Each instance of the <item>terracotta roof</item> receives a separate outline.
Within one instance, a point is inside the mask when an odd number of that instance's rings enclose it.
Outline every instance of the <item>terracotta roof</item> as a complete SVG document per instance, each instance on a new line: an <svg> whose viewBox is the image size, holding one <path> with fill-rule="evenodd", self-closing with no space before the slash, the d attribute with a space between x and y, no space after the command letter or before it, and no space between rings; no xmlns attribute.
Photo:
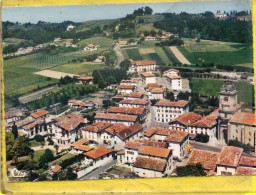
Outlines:
<svg viewBox="0 0 256 195"><path fill-rule="evenodd" d="M181 79L181 76L175 75L167 75L168 78L173 79Z"/></svg>
<svg viewBox="0 0 256 195"><path fill-rule="evenodd" d="M44 120L38 120L40 121L35 121L24 126L23 127L24 130L29 130L33 128L37 125L43 124L44 122Z"/></svg>
<svg viewBox="0 0 256 195"><path fill-rule="evenodd" d="M183 141L188 134L188 132L177 130L169 130L169 134L168 137L165 138L165 141L168 142L175 142L179 143Z"/></svg>
<svg viewBox="0 0 256 195"><path fill-rule="evenodd" d="M171 72L174 71L172 72L177 72L178 74L179 70L175 69L170 69L163 72L166 73Z"/></svg>
<svg viewBox="0 0 256 195"><path fill-rule="evenodd" d="M240 159L239 164L241 166L245 166L256 167L256 156L252 156L242 155Z"/></svg>
<svg viewBox="0 0 256 195"><path fill-rule="evenodd" d="M155 105L156 106L162 106L177 107L184 107L189 104L189 101L184 100L172 101L171 101L167 99L162 99L158 101Z"/></svg>
<svg viewBox="0 0 256 195"><path fill-rule="evenodd" d="M236 175L255 175L256 173L256 169L255 168L243 167L237 167L236 171Z"/></svg>
<svg viewBox="0 0 256 195"><path fill-rule="evenodd" d="M121 101L120 100L119 104L130 104L141 105L145 105L149 103L149 101L148 100L140 99L125 99Z"/></svg>
<svg viewBox="0 0 256 195"><path fill-rule="evenodd" d="M167 164L165 160L151 158L141 157L137 157L137 158L133 166L136 167L141 168L148 169L160 172L164 172L166 167L166 163Z"/></svg>
<svg viewBox="0 0 256 195"><path fill-rule="evenodd" d="M151 72L145 72L140 74L143 76L146 77L156 77L154 76L156 75Z"/></svg>
<svg viewBox="0 0 256 195"><path fill-rule="evenodd" d="M153 156L157 157L166 158L170 155L171 151L170 149L165 148L161 148L150 146L144 146L139 150L139 154L147 155L149 156Z"/></svg>
<svg viewBox="0 0 256 195"><path fill-rule="evenodd" d="M142 146L152 146L162 148L166 148L167 144L168 143L156 141L150 140L136 140L134 141L128 141L125 145L124 147L126 148L139 150Z"/></svg>
<svg viewBox="0 0 256 195"><path fill-rule="evenodd" d="M131 61L131 64L137 66L153 65L156 65L156 61L154 60L142 60L138 61Z"/></svg>
<svg viewBox="0 0 256 195"><path fill-rule="evenodd" d="M137 123L134 124L128 127L117 132L116 133L117 136L123 140L127 139L127 138L136 133L139 131L143 130L143 126Z"/></svg>
<svg viewBox="0 0 256 195"><path fill-rule="evenodd" d="M117 87L120 89L134 89L136 87L133 85L126 85L122 84Z"/></svg>
<svg viewBox="0 0 256 195"><path fill-rule="evenodd" d="M195 113L191 112L184 114L170 121L170 123L175 122L179 122L187 126L188 125L190 125L198 120L200 120L202 117L199 115Z"/></svg>
<svg viewBox="0 0 256 195"><path fill-rule="evenodd" d="M117 155L124 155L125 154L125 150L123 149L119 151L118 150Z"/></svg>
<svg viewBox="0 0 256 195"><path fill-rule="evenodd" d="M96 46L92 44L87 44L89 45L85 45L88 46L90 48L95 48Z"/></svg>
<svg viewBox="0 0 256 195"><path fill-rule="evenodd" d="M93 118L98 119L106 119L111 120L126 121L130 121L135 122L137 120L138 116L134 115L119 114L105 113L97 113L95 117Z"/></svg>
<svg viewBox="0 0 256 195"><path fill-rule="evenodd" d="M215 126L217 123L217 121L216 121L218 117L217 116L212 114L213 115L210 115L206 116L192 124L191 126L195 126L200 127L209 128Z"/></svg>
<svg viewBox="0 0 256 195"><path fill-rule="evenodd" d="M153 136L154 134L165 135L167 136L169 134L169 130L167 128L159 127L152 127L148 129L144 132L144 136L149 137Z"/></svg>
<svg viewBox="0 0 256 195"><path fill-rule="evenodd" d="M196 149L194 148L189 156L187 163L188 164L195 164L200 163L203 167L204 169L211 170L215 170L216 166L216 164L218 160L220 153L214 152L203 150Z"/></svg>
<svg viewBox="0 0 256 195"><path fill-rule="evenodd" d="M17 127L20 127L26 125L35 121L35 119L28 117L29 118L25 118L24 120L17 121L16 123Z"/></svg>
<svg viewBox="0 0 256 195"><path fill-rule="evenodd" d="M96 159L110 153L115 152L111 149L105 148L98 148L94 149L88 152L83 153L84 155L90 158L95 159Z"/></svg>
<svg viewBox="0 0 256 195"><path fill-rule="evenodd" d="M48 114L50 113L46 110L42 109L43 110L40 110L31 114L32 117L35 118L35 119L43 116Z"/></svg>
<svg viewBox="0 0 256 195"><path fill-rule="evenodd" d="M86 103L82 101L78 100L77 100L73 102L73 106L80 106L82 107L86 106Z"/></svg>
<svg viewBox="0 0 256 195"><path fill-rule="evenodd" d="M146 86L146 88L154 88L158 87L158 88L162 86L156 83L148 83Z"/></svg>
<svg viewBox="0 0 256 195"><path fill-rule="evenodd" d="M127 128L127 126L122 123L116 123L111 126L105 129L105 131L111 134L112 135L113 135L118 132L124 129L125 128Z"/></svg>
<svg viewBox="0 0 256 195"><path fill-rule="evenodd" d="M72 113L67 115L66 115L58 117L58 118L53 119L53 120L55 123L55 125L59 126L64 129L68 131L71 131L78 127L81 123L82 124L88 123L87 119L85 119L80 115Z"/></svg>
<svg viewBox="0 0 256 195"><path fill-rule="evenodd" d="M232 123L236 123L248 125L256 125L256 121L255 114L253 113L237 112L231 117L231 118L229 122Z"/></svg>
<svg viewBox="0 0 256 195"><path fill-rule="evenodd" d="M84 80L88 81L89 80L93 80L93 77L91 76L80 76L76 79L80 80Z"/></svg>
<svg viewBox="0 0 256 195"><path fill-rule="evenodd" d="M95 122L97 123L93 123L92 125L81 128L81 130L86 131L93 132L97 133L113 125L112 123L106 122Z"/></svg>
<svg viewBox="0 0 256 195"><path fill-rule="evenodd" d="M132 93L125 94L124 97L138 98L142 98L144 95L144 93L140 92L130 92Z"/></svg>
<svg viewBox="0 0 256 195"><path fill-rule="evenodd" d="M75 142L70 145L72 147L76 147L74 146L87 144L89 143L89 140L85 139L81 139Z"/></svg>
<svg viewBox="0 0 256 195"><path fill-rule="evenodd" d="M122 80L121 83L137 83L133 80Z"/></svg>
<svg viewBox="0 0 256 195"><path fill-rule="evenodd" d="M133 108L127 107L109 107L107 110L107 112L112 113L129 114L127 115L140 115L144 113L145 112L145 108L141 107L135 108L131 107Z"/></svg>
<svg viewBox="0 0 256 195"><path fill-rule="evenodd" d="M243 149L241 148L236 147L232 146L223 146L217 163L219 165L235 167L238 165L239 161L243 151Z"/></svg>
<svg viewBox="0 0 256 195"><path fill-rule="evenodd" d="M57 173L60 169L61 170L62 167L58 165L54 166L51 170L53 173Z"/></svg>
<svg viewBox="0 0 256 195"><path fill-rule="evenodd" d="M152 90L151 88L151 93L164 93L165 91L165 89L163 88L153 88Z"/></svg>

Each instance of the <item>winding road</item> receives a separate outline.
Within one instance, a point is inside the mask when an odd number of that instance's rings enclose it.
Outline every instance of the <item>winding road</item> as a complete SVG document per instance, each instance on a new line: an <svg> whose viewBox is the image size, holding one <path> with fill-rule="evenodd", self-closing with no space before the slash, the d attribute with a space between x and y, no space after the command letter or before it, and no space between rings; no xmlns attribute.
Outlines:
<svg viewBox="0 0 256 195"><path fill-rule="evenodd" d="M117 57L115 66L117 67L115 68L120 68L120 64L124 59L123 54L122 56L120 45L118 44L116 45L115 45L113 49L114 49L115 52Z"/></svg>

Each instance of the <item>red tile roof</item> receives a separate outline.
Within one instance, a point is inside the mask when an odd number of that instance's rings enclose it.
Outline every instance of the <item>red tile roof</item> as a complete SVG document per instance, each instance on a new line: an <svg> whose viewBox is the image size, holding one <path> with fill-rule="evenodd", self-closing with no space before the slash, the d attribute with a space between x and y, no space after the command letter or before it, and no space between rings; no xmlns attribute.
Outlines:
<svg viewBox="0 0 256 195"><path fill-rule="evenodd" d="M151 88L151 93L157 94L162 93L164 93L166 90L163 88L153 88L152 90Z"/></svg>
<svg viewBox="0 0 256 195"><path fill-rule="evenodd" d="M72 145L71 143L71 147L75 147L73 148L75 149L87 152L88 151L92 150L94 148L87 145L85 145L89 143L89 140L85 139L81 139L79 140L78 141L73 143Z"/></svg>
<svg viewBox="0 0 256 195"><path fill-rule="evenodd" d="M112 123L106 122L95 122L97 123L93 123L92 125L81 128L81 130L86 131L93 132L97 133L113 125Z"/></svg>
<svg viewBox="0 0 256 195"><path fill-rule="evenodd" d="M134 141L130 141L125 144L125 148L134 149L138 150L143 146L152 146L162 148L166 148L167 146L168 145L164 142L155 141L151 140L136 140Z"/></svg>
<svg viewBox="0 0 256 195"><path fill-rule="evenodd" d="M134 89L136 87L133 85L126 85L122 84L117 87L120 89Z"/></svg>
<svg viewBox="0 0 256 195"><path fill-rule="evenodd" d="M175 69L170 69L163 72L166 73L171 72L174 71L172 72L177 72L178 74L179 70Z"/></svg>
<svg viewBox="0 0 256 195"><path fill-rule="evenodd" d="M218 117L217 116L212 114L213 115L210 115L206 116L192 124L191 126L201 127L208 128L215 126L217 123L217 121L216 121Z"/></svg>
<svg viewBox="0 0 256 195"><path fill-rule="evenodd" d="M181 77L177 75L167 75L168 78L173 79L181 79Z"/></svg>
<svg viewBox="0 0 256 195"><path fill-rule="evenodd" d="M84 155L90 158L95 159L99 158L107 154L114 152L112 149L104 148L98 148L94 149L88 152L83 153Z"/></svg>
<svg viewBox="0 0 256 195"><path fill-rule="evenodd" d="M177 130L170 130L169 133L168 137L166 137L164 141L169 142L175 142L179 143L183 141L185 138L186 137L188 136L188 132Z"/></svg>
<svg viewBox="0 0 256 195"><path fill-rule="evenodd" d="M137 158L133 166L139 168L148 169L160 172L164 172L166 167L166 163L167 164L165 160L157 159L142 157L137 157Z"/></svg>
<svg viewBox="0 0 256 195"><path fill-rule="evenodd" d="M115 123L115 124L105 129L105 131L112 135L114 135L114 134L119 132L124 129L128 127L122 123Z"/></svg>
<svg viewBox="0 0 256 195"><path fill-rule="evenodd" d="M128 104L141 105L145 105L149 103L149 101L148 100L140 99L125 99L121 101L118 103L123 104Z"/></svg>
<svg viewBox="0 0 256 195"><path fill-rule="evenodd" d="M106 119L111 120L124 121L128 121L135 122L137 120L138 116L134 115L119 114L105 113L97 113L95 117L93 118L98 119Z"/></svg>
<svg viewBox="0 0 256 195"><path fill-rule="evenodd" d="M124 140L138 132L143 130L143 126L137 123L134 124L128 127L117 132L116 133L116 134L120 139Z"/></svg>
<svg viewBox="0 0 256 195"><path fill-rule="evenodd" d="M169 134L169 130L167 128L159 127L152 127L148 129L144 132L144 136L149 137L151 137L155 134L163 135L167 135Z"/></svg>
<svg viewBox="0 0 256 195"><path fill-rule="evenodd" d="M109 107L107 110L107 112L112 113L129 114L127 115L140 115L144 113L145 112L145 108L141 107L136 108L124 107Z"/></svg>
<svg viewBox="0 0 256 195"><path fill-rule="evenodd" d="M131 64L137 66L153 65L156 65L156 61L154 60L142 60L138 61L131 61Z"/></svg>
<svg viewBox="0 0 256 195"><path fill-rule="evenodd" d="M190 102L185 100L171 101L167 99L162 99L158 101L155 105L156 106L161 106L176 107L184 107L188 105L189 103Z"/></svg>
<svg viewBox="0 0 256 195"><path fill-rule="evenodd" d="M58 165L54 166L51 170L53 173L57 173L60 169L61 170L62 167Z"/></svg>
<svg viewBox="0 0 256 195"><path fill-rule="evenodd" d="M188 125L190 125L195 122L201 119L202 117L199 115L195 113L191 112L184 114L170 121L170 123L177 122L179 122L187 126Z"/></svg>
<svg viewBox="0 0 256 195"><path fill-rule="evenodd" d="M78 100L77 100L73 102L73 106L78 106L82 107L86 106L86 103L82 101Z"/></svg>
<svg viewBox="0 0 256 195"><path fill-rule="evenodd" d="M203 167L204 169L209 170L215 170L216 166L216 164L220 155L220 153L214 152L203 150L196 149L194 148L189 156L187 163L188 164L195 164L200 163Z"/></svg>
<svg viewBox="0 0 256 195"><path fill-rule="evenodd" d="M151 88L160 87L162 86L156 83L148 83L146 86L146 88Z"/></svg>
<svg viewBox="0 0 256 195"><path fill-rule="evenodd" d="M256 120L255 115L254 113L237 112L236 112L231 118L229 122L231 123L235 123L249 125L254 125L256 124Z"/></svg>
<svg viewBox="0 0 256 195"><path fill-rule="evenodd" d="M68 131L71 131L78 127L81 123L82 124L88 123L87 119L85 119L80 115L72 113L67 115L66 115L58 117L58 118L53 119L53 120L55 123L55 125L59 126L64 129Z"/></svg>
<svg viewBox="0 0 256 195"><path fill-rule="evenodd" d="M139 150L139 154L151 156L157 157L166 158L170 155L171 151L170 149L165 148L161 148L150 146L144 146Z"/></svg>
<svg viewBox="0 0 256 195"><path fill-rule="evenodd" d="M256 156L252 156L242 155L240 159L239 164L241 166L245 166L256 167Z"/></svg>
<svg viewBox="0 0 256 195"><path fill-rule="evenodd" d="M151 72L145 72L140 74L143 76L146 77L156 77L154 76L156 75Z"/></svg>
<svg viewBox="0 0 256 195"><path fill-rule="evenodd" d="M143 98L144 94L145 93L139 92L132 92L128 94L125 94L124 97L138 98Z"/></svg>
<svg viewBox="0 0 256 195"><path fill-rule="evenodd" d="M81 80L83 80L88 81L89 79L89 81L94 79L93 78L92 76L80 76L76 79Z"/></svg>
<svg viewBox="0 0 256 195"><path fill-rule="evenodd" d="M31 114L32 117L35 118L35 119L43 116L48 114L50 113L46 110L42 109L43 110L40 110Z"/></svg>
<svg viewBox="0 0 256 195"><path fill-rule="evenodd" d="M44 122L44 120L38 120L40 121L35 121L24 126L23 127L24 130L29 130L33 128L37 125L43 124Z"/></svg>
<svg viewBox="0 0 256 195"><path fill-rule="evenodd" d="M236 171L236 175L255 175L256 173L256 169L255 168L243 167L237 167Z"/></svg>
<svg viewBox="0 0 256 195"><path fill-rule="evenodd" d="M219 165L235 167L237 167L238 164L243 151L243 149L241 148L236 147L232 146L223 146L219 157L217 163Z"/></svg>

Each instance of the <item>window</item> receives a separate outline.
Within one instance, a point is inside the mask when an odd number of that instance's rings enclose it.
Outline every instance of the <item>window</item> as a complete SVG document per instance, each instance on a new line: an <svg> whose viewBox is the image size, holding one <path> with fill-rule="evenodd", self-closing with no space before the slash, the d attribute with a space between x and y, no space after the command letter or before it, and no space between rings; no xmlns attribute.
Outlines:
<svg viewBox="0 0 256 195"><path fill-rule="evenodd" d="M249 132L250 137L251 136L251 132Z"/></svg>
<svg viewBox="0 0 256 195"><path fill-rule="evenodd" d="M249 142L251 142L251 139L249 137Z"/></svg>

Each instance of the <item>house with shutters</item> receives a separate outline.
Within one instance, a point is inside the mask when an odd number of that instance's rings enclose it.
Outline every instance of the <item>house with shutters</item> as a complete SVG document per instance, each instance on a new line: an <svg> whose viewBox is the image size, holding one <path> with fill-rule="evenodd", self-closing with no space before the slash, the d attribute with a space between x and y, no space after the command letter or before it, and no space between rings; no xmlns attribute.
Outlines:
<svg viewBox="0 0 256 195"><path fill-rule="evenodd" d="M143 83L146 84L152 83L156 83L156 75L151 72L144 72L142 73L141 74L141 78Z"/></svg>
<svg viewBox="0 0 256 195"><path fill-rule="evenodd" d="M131 66L129 68L128 72L138 72L151 71L155 71L157 67L156 62L155 60L143 60L135 61L131 60Z"/></svg>
<svg viewBox="0 0 256 195"><path fill-rule="evenodd" d="M134 91L135 90L135 86L133 85L124 85L122 84L118 86L118 94L125 95L123 94L128 94Z"/></svg>
<svg viewBox="0 0 256 195"><path fill-rule="evenodd" d="M125 99L121 101L118 104L119 107L132 107L130 108L135 107L135 108L138 107L144 107L145 109L149 109L150 106L150 102L148 100L142 99Z"/></svg>

